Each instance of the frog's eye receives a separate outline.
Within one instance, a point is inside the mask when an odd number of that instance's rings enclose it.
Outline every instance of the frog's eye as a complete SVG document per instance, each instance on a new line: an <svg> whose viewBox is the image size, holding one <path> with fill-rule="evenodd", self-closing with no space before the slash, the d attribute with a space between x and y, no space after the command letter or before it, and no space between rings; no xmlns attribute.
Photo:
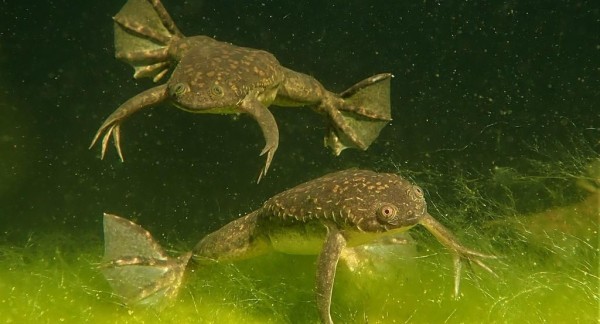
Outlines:
<svg viewBox="0 0 600 324"><path fill-rule="evenodd" d="M379 220L385 223L392 224L396 222L397 220L398 209L393 205L389 204L385 204L378 208L377 215L379 219Z"/></svg>
<svg viewBox="0 0 600 324"><path fill-rule="evenodd" d="M213 97L222 97L224 96L224 92L223 88L219 85L218 84L214 84L210 89L210 92Z"/></svg>
<svg viewBox="0 0 600 324"><path fill-rule="evenodd" d="M184 83L178 83L174 86L172 87L170 92L172 96L180 96L187 92L189 89L189 87Z"/></svg>

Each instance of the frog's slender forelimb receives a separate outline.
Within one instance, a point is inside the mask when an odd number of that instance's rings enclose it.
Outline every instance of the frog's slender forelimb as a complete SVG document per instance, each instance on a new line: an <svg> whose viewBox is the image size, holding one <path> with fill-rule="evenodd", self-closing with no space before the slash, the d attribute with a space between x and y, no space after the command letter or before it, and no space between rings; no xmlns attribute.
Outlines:
<svg viewBox="0 0 600 324"><path fill-rule="evenodd" d="M240 103L240 107L242 111L249 114L257 121L259 125L266 143L260 154L260 156L267 154L264 167L261 170L257 182L259 182L267 173L275 153L278 147L279 139L279 133L277 124L274 117L270 111L258 100L256 95L247 95Z"/></svg>
<svg viewBox="0 0 600 324"><path fill-rule="evenodd" d="M425 213L419 223L425 227L428 231L434 235L439 242L451 251L453 255L454 271L454 295L458 299L460 284L461 270L463 262L472 262L478 265L488 272L495 276L498 276L486 265L478 258L484 258L495 259L496 256L484 254L467 248L460 244L459 241L449 230L427 213Z"/></svg>
<svg viewBox="0 0 600 324"><path fill-rule="evenodd" d="M96 142L102 134L106 132L102 142L102 146L101 157L104 157L108 142L111 134L113 134L114 144L119 154L121 161L124 161L120 145L120 123L126 118L140 110L150 107L163 101L168 97L167 85L161 85L147 90L139 94L128 100L123 104L108 117L101 126L94 137L89 147L89 148L93 147Z"/></svg>
<svg viewBox="0 0 600 324"><path fill-rule="evenodd" d="M337 265L341 254L346 245L346 240L340 232L335 226L329 225L327 228L327 235L321 252L318 257L316 279L316 297L318 309L322 323L333 324L330 311L333 288Z"/></svg>

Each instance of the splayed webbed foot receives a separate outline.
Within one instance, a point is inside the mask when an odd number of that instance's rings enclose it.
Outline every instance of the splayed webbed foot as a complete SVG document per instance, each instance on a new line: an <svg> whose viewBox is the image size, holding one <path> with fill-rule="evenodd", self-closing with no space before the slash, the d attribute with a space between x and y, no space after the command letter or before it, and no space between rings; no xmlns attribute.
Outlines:
<svg viewBox="0 0 600 324"><path fill-rule="evenodd" d="M118 216L104 213L104 228L105 252L100 269L116 294L122 298L127 304L134 306L163 306L175 298L179 291L185 270L192 253L188 252L176 258L169 257L153 238L150 233L137 224Z"/></svg>
<svg viewBox="0 0 600 324"><path fill-rule="evenodd" d="M325 139L325 145L333 150L334 154L339 155L345 148L357 148L365 151L378 136L381 130L391 119L390 96L390 84L391 74L385 73L376 75L359 82L336 97L330 97L322 102L320 109L326 112L330 118L331 123Z"/></svg>

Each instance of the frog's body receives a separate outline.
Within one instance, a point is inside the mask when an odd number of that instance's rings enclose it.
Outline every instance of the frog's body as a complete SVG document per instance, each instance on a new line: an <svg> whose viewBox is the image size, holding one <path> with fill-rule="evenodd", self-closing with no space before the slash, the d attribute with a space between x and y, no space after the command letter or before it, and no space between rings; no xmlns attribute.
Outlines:
<svg viewBox="0 0 600 324"><path fill-rule="evenodd" d="M272 54L265 51L237 46L205 36L185 37L177 28L160 1L140 0L129 0L115 17L115 36L116 56L135 67L135 78L151 77L155 82L163 78L171 67L175 66L173 73L166 83L145 91L128 100L107 118L93 138L92 147L103 133L102 151L103 157L111 134L122 161L123 157L120 147L120 123L132 114L142 109L164 102L169 102L186 111L197 113L233 114L247 113L257 121L262 131L266 144L261 154L267 154L266 162L260 176L266 174L279 142L278 127L272 114L268 109L269 105L288 106L313 106L318 111L328 116L331 124L325 143L337 154L349 147L366 150L390 119L389 74L380 74L366 79L340 94L329 92L313 77L284 68Z"/></svg>
<svg viewBox="0 0 600 324"><path fill-rule="evenodd" d="M181 280L184 269L191 255L201 263L205 260L234 261L254 257L272 250L293 254L318 254L316 295L320 317L323 322L331 323L330 310L331 297L337 264L344 248L362 245L404 231L417 224L423 225L453 252L455 264L455 293L458 293L461 260L472 261L492 272L479 258L491 257L463 247L451 233L427 213L425 200L421 189L395 174L376 173L371 171L351 169L330 174L303 184L272 197L259 209L228 224L203 238L192 251L176 259L168 258L147 232L137 225L117 216L105 214L105 232L106 248L104 260L104 273L117 292L131 303L154 303L161 297L174 297ZM157 269L150 277L148 269Z"/></svg>

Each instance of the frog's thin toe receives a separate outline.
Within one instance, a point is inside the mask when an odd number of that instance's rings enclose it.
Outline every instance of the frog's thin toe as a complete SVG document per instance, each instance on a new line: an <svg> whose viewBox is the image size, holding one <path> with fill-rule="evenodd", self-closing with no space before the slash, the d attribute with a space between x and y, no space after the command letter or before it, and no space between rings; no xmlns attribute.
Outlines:
<svg viewBox="0 0 600 324"><path fill-rule="evenodd" d="M91 149L95 144L98 140L100 136L102 133L102 128L98 130L93 139L91 142L91 143L88 148L89 149Z"/></svg>
<svg viewBox="0 0 600 324"><path fill-rule="evenodd" d="M117 124L113 126L114 131L113 132L113 137L114 145L120 158L121 162L124 162L124 159L123 154L121 149L120 140L120 126L121 125Z"/></svg>
<svg viewBox="0 0 600 324"><path fill-rule="evenodd" d="M461 254L462 259L468 262L472 262L476 264L491 274L497 277L497 274L479 258L492 259L497 259L498 257L494 255L485 254L469 249L463 247Z"/></svg>
<svg viewBox="0 0 600 324"><path fill-rule="evenodd" d="M468 260L473 262L485 270L489 273L495 276L495 277L499 277L492 269L480 260L475 258ZM494 256L488 256L491 258L497 258Z"/></svg>
<svg viewBox="0 0 600 324"><path fill-rule="evenodd" d="M470 250L465 249L469 252L459 254L455 254L453 262L454 264L454 297L459 298L460 283L461 277L461 273L463 262L466 262L469 266L471 261L492 275L497 278L499 277L494 271L481 260L479 258L497 259L497 256L484 254Z"/></svg>
<svg viewBox="0 0 600 324"><path fill-rule="evenodd" d="M101 159L104 159L110 137L113 131L114 126L111 126L106 132L102 140L101 149Z"/></svg>
<svg viewBox="0 0 600 324"><path fill-rule="evenodd" d="M104 159L111 136L111 134L114 142L114 145L117 151L121 161L123 162L124 160L122 152L120 145L120 124L114 124L109 126L104 135L102 139L101 146L101 159ZM90 148L94 145L100 136L103 132L105 128L103 126L98 132L95 137L90 146Z"/></svg>
<svg viewBox="0 0 600 324"><path fill-rule="evenodd" d="M262 156L267 153L265 164L259 175L257 182L258 184L262 178L262 177L266 175L268 171L274 155L276 150L277 150L277 146L275 146L265 145L265 146L262 151L261 150L260 156Z"/></svg>

